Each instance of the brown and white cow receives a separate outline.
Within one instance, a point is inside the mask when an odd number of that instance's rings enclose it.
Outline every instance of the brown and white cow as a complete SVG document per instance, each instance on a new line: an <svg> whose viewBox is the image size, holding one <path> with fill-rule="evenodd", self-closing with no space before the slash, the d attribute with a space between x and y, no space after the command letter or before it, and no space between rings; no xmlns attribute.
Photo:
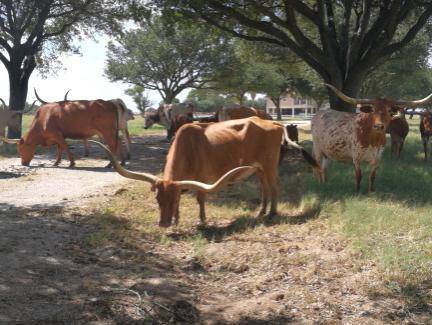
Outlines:
<svg viewBox="0 0 432 325"><path fill-rule="evenodd" d="M244 119L234 120L217 123L200 123L183 125L178 131L169 151L162 179L147 173L137 173L126 170L118 164L109 152L114 167L118 173L125 177L149 182L153 190L157 192L156 196L160 210L160 218L159 225L163 227L170 226L173 218L177 224L179 217L179 201L183 189L190 189L197 190L197 198L200 208L199 214L201 222L205 222L205 208L204 204L206 193L216 190L220 184L240 176L234 171L241 166L254 166L262 187L262 195L261 208L258 214L260 216L266 213L269 197L271 201L270 214L275 214L277 210L278 186L278 166L280 147L283 138L301 150L306 160L316 168L319 168L315 160L302 148L288 139L286 131L281 124L254 117ZM216 182L214 186L203 184ZM240 168L239 173L245 172Z"/></svg>
<svg viewBox="0 0 432 325"><path fill-rule="evenodd" d="M415 107L426 103L432 100L432 94L424 99L417 101L398 101L387 99L359 99L348 97L333 86L325 84L331 89L343 100L353 105L362 104L361 112L357 114L332 110L320 111L313 117L311 125L313 141L313 149L316 160L321 163L321 172L319 176L321 182L325 182L325 171L329 160L345 161L354 163L356 178L356 188L359 192L362 175L360 165L362 161L368 162L371 166L368 189L369 193L374 190L374 182L378 165L385 145L386 137L386 130L390 121L390 112L396 105Z"/></svg>
<svg viewBox="0 0 432 325"><path fill-rule="evenodd" d="M118 126L119 130L119 134L121 142L125 145L126 151L126 159L130 159L131 155L130 154L130 148L131 140L127 125L128 121L135 119L132 110L128 109L125 104L121 99L113 99L109 101L116 105L118 112L118 118L119 124ZM83 141L85 149L85 157L89 156L89 145L87 139L84 139Z"/></svg>
<svg viewBox="0 0 432 325"><path fill-rule="evenodd" d="M175 133L171 129L171 122L177 115L184 114L193 114L194 108L192 104L177 103L179 104L166 104L160 105L156 112L147 112L143 114L144 120L144 129L148 129L155 124L159 124L165 127L167 131L167 139L171 140Z"/></svg>
<svg viewBox="0 0 432 325"><path fill-rule="evenodd" d="M420 113L420 123L419 128L424 149L424 160L426 161L428 160L429 152L430 152L429 147L429 142L430 138L432 135L432 112L428 110L423 111L425 112Z"/></svg>
<svg viewBox="0 0 432 325"><path fill-rule="evenodd" d="M110 149L121 157L122 163L125 163L120 148L120 143L118 135L118 117L117 108L115 104L109 101L99 100L87 101L89 100L80 100L76 101L65 101L43 104L36 113L28 131L18 142L18 151L20 155L22 165L28 166L33 158L35 150L38 145L46 146L57 145L57 157L54 165L56 166L60 163L63 149L67 153L70 163L70 167L74 166L75 162L73 155L69 150L65 139L86 139L97 134L101 136L105 141Z"/></svg>
<svg viewBox="0 0 432 325"><path fill-rule="evenodd" d="M389 133L391 138L391 156L395 155L400 158L405 139L409 131L409 126L405 116L405 112L404 108L396 107L397 111L396 115L392 116L389 124L387 133Z"/></svg>

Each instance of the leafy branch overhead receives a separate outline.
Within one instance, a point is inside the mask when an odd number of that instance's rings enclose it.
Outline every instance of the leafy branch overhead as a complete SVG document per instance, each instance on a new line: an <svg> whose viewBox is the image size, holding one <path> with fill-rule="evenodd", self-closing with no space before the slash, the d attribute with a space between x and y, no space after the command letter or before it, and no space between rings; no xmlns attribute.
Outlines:
<svg viewBox="0 0 432 325"><path fill-rule="evenodd" d="M211 0L207 1L191 0L153 0L156 4L163 7L165 11L189 17L199 18L237 37L248 40L273 44L290 49L320 75L323 80L334 85L349 95L356 96L365 77L384 60L410 43L427 23L432 13L432 1L402 0L385 1L363 0L332 1L328 0L307 1L303 0L277 1L265 1L257 0L243 1ZM331 94L331 104L333 108L342 104Z"/></svg>
<svg viewBox="0 0 432 325"><path fill-rule="evenodd" d="M226 64L229 47L228 40L219 33L213 31L207 27L200 25L191 25L175 23L169 23L160 17L156 17L142 24L142 28L131 30L117 37L117 41L109 44L108 64L105 72L112 81L120 81L152 90L158 91L166 103L170 103L182 91L188 88L203 88L214 78L215 71L222 69Z"/></svg>

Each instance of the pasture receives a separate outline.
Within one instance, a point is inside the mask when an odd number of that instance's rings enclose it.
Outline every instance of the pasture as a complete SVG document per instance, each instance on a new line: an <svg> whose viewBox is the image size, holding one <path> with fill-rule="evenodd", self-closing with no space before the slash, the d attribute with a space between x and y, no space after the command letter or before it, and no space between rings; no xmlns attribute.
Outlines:
<svg viewBox="0 0 432 325"><path fill-rule="evenodd" d="M21 208L10 206L3 210L4 217L0 255L5 259L14 247L39 250L24 263L15 261L16 273L0 272L1 290L9 295L6 313L0 311L3 319L22 308L23 321L77 323L84 324L92 321L126 323L189 323L221 324L351 323L384 324L391 323L428 323L432 318L432 201L432 162L424 162L418 127L418 118L410 121L410 131L401 160L390 159L388 142L377 176L375 194L368 195L364 178L360 195L356 195L353 166L333 162L328 171L328 184L320 185L297 153L293 150L280 167L281 185L279 215L270 219L253 217L258 208L260 196L257 182L253 178L209 197L206 205L208 225L198 226L198 207L195 197L189 194L181 197L179 226L164 230L157 226L159 213L154 194L147 183L128 181L116 182L89 197L78 197L63 205ZM134 158L128 168L156 173L160 172L167 144L159 145L165 134L153 129L143 131L141 118L131 122L129 129L134 136L132 151ZM20 182L37 182L40 191L51 180L33 175L14 180L16 186ZM300 139L310 152L310 135L302 133ZM84 161L72 170L78 173L87 171ZM105 172L95 171L94 179L107 177ZM23 283L31 283L30 290ZM58 305L48 302L61 301Z"/></svg>

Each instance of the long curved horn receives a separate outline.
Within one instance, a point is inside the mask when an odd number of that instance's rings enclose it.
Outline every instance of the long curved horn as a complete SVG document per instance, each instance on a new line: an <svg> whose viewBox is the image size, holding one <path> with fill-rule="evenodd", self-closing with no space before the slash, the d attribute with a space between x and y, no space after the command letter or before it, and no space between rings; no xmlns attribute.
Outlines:
<svg viewBox="0 0 432 325"><path fill-rule="evenodd" d="M147 173L139 173L130 171L122 167L117 161L112 153L106 146L101 143L97 141L91 140L88 141L96 144L102 148L107 154L116 171L121 175L127 178L144 181L146 181L152 184L152 185L156 183L158 181L160 181L160 178L151 174Z"/></svg>
<svg viewBox="0 0 432 325"><path fill-rule="evenodd" d="M184 189L189 189L201 191L208 193L215 192L225 185L233 178L236 176L241 176L235 180L237 181L241 180L249 176L261 167L254 165L256 166L243 166L235 168L225 174L217 181L213 184L208 184L196 181L176 181L175 183L180 187Z"/></svg>
<svg viewBox="0 0 432 325"><path fill-rule="evenodd" d="M329 84L325 83L325 85L331 89L338 97L344 101L353 105L362 104L370 104L374 102L374 100L372 99L362 99L352 98L346 95L333 86Z"/></svg>
<svg viewBox="0 0 432 325"><path fill-rule="evenodd" d="M3 108L6 108L7 106L5 102L1 97L0 100L3 106Z"/></svg>
<svg viewBox="0 0 432 325"><path fill-rule="evenodd" d="M16 144L21 140L19 139L12 139L4 138L2 139L3 143L12 144Z"/></svg>
<svg viewBox="0 0 432 325"><path fill-rule="evenodd" d="M428 103L432 100L432 94L430 94L430 95L422 99L414 101L406 101L400 100L394 102L398 105L400 105L414 107L424 105Z"/></svg>
<svg viewBox="0 0 432 325"><path fill-rule="evenodd" d="M67 99L68 93L69 93L71 89L70 89L65 93L64 100L65 101L69 100Z"/></svg>
<svg viewBox="0 0 432 325"><path fill-rule="evenodd" d="M34 92L37 99L37 100L43 104L47 104L49 103L45 101L40 98L35 88L34 87Z"/></svg>
<svg viewBox="0 0 432 325"><path fill-rule="evenodd" d="M35 106L37 100L35 100L28 109L22 111L25 113L30 112Z"/></svg>

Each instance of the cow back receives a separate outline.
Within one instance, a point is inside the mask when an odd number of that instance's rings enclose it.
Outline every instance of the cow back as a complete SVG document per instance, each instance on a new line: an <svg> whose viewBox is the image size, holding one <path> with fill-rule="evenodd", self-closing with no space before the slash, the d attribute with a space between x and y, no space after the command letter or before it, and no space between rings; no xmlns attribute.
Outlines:
<svg viewBox="0 0 432 325"><path fill-rule="evenodd" d="M175 139L168 153L164 174L165 179L178 180L190 179L205 182L213 182L229 170L243 165L260 164L267 170L276 170L279 158L281 141L283 136L283 127L272 122L263 120L256 117L235 120L209 124L188 124L181 127L178 131Z"/></svg>

